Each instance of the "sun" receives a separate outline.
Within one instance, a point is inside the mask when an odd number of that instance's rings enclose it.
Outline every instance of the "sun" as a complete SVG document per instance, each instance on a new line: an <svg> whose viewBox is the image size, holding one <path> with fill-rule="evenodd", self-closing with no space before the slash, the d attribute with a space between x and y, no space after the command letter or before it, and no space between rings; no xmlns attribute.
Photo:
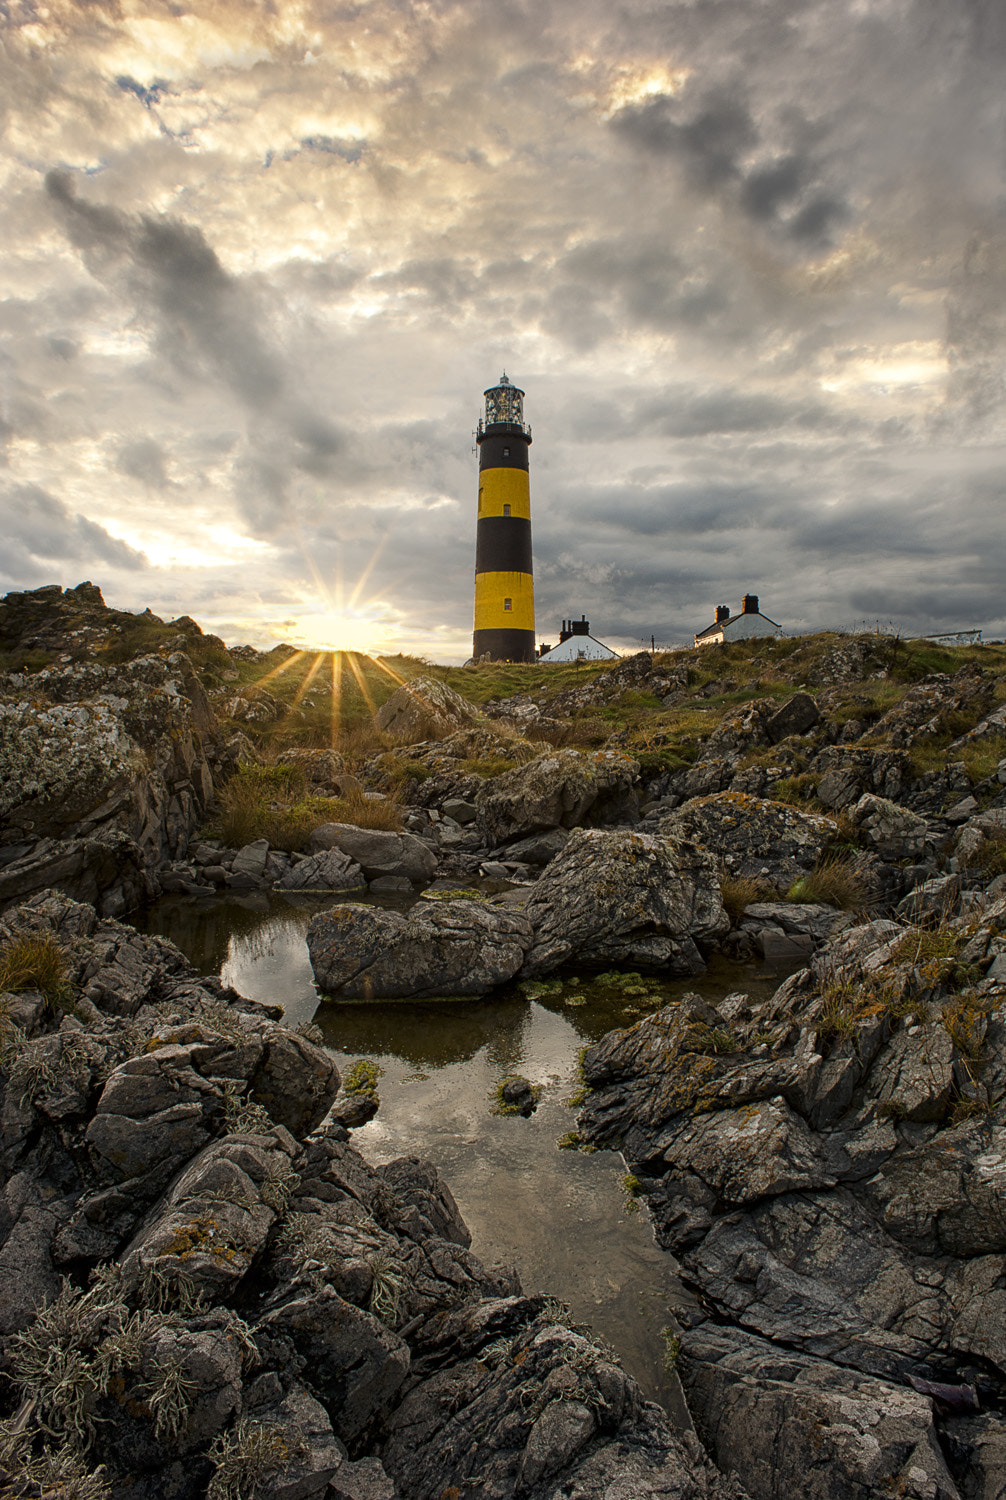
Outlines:
<svg viewBox="0 0 1006 1500"><path fill-rule="evenodd" d="M365 610L324 608L314 612L308 612L301 615L298 623L303 645L308 648L327 652L348 651L372 654L380 626Z"/></svg>

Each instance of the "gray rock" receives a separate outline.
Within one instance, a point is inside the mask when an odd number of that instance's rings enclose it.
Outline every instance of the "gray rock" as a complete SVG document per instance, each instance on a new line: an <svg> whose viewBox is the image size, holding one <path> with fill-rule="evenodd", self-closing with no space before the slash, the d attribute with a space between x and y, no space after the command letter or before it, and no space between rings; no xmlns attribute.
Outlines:
<svg viewBox="0 0 1006 1500"><path fill-rule="evenodd" d="M338 905L313 918L307 932L308 950L317 983L331 997L358 998L453 995L479 995L515 976L531 943L531 926L523 915L472 901L420 902L408 914L350 904Z"/></svg>
<svg viewBox="0 0 1006 1500"><path fill-rule="evenodd" d="M852 915L823 904L788 902L758 902L749 904L743 911L743 926L749 923L760 925L767 923L779 927L785 934L810 937L816 944L826 941L837 931L852 925L855 919Z"/></svg>
<svg viewBox="0 0 1006 1500"><path fill-rule="evenodd" d="M356 889L367 884L361 867L340 849L331 849L302 860L287 870L276 882L277 889L310 892L338 892Z"/></svg>
<svg viewBox="0 0 1006 1500"><path fill-rule="evenodd" d="M848 816L884 859L909 858L923 853L929 826L924 819L906 808L870 793L865 793L848 812Z"/></svg>
<svg viewBox="0 0 1006 1500"><path fill-rule="evenodd" d="M344 1442L351 1442L365 1427L388 1408L409 1372L410 1358L408 1346L374 1316L342 1298L334 1289L328 1287L298 1295L265 1312L255 1325L257 1330L289 1339L297 1353L307 1361L312 1385L328 1410L335 1433Z"/></svg>
<svg viewBox="0 0 1006 1500"><path fill-rule="evenodd" d="M368 880L385 875L403 876L411 881L426 882L436 873L437 858L424 842L410 834L360 828L348 824L328 823L316 828L311 835L311 848L316 851L339 849L359 866Z"/></svg>
<svg viewBox="0 0 1006 1500"><path fill-rule="evenodd" d="M797 693L770 716L765 724L765 731L771 743L776 744L792 735L801 735L807 733L820 720L820 711L814 699L808 693Z"/></svg>
<svg viewBox="0 0 1006 1500"><path fill-rule="evenodd" d="M523 971L526 975L543 974L566 962L617 963L654 967L685 975L703 972L704 963L697 943L708 942L725 933L730 924L720 898L715 862L704 851L674 839L625 831L577 830L539 878L523 910L535 933Z"/></svg>
<svg viewBox="0 0 1006 1500"><path fill-rule="evenodd" d="M475 822L477 815L477 809L475 803L459 798L449 798L444 801L441 809L444 815L452 818L461 825L465 825Z"/></svg>
<svg viewBox="0 0 1006 1500"><path fill-rule="evenodd" d="M562 851L569 837L569 831L564 828L554 828L518 841L500 851L509 861L517 861L534 866L545 866Z"/></svg>
<svg viewBox="0 0 1006 1500"><path fill-rule="evenodd" d="M705 1326L682 1335L679 1367L689 1404L706 1445L722 1469L740 1474L753 1500L790 1500L797 1494L809 1500L869 1500L885 1492L921 1500L961 1500L942 1455L929 1399L910 1389L780 1349L747 1334Z"/></svg>
<svg viewBox="0 0 1006 1500"><path fill-rule="evenodd" d="M406 876L395 876L390 875L378 877L369 882L369 889L373 892L379 894L385 894L406 895L411 893L413 889L412 883Z"/></svg>
<svg viewBox="0 0 1006 1500"><path fill-rule="evenodd" d="M516 767L485 786L477 800L479 830L491 845L504 844L540 831L619 821L634 821L638 813L638 799L633 788L639 773L638 764L619 752L608 750L584 753L572 749L542 753L527 765Z"/></svg>
<svg viewBox="0 0 1006 1500"><path fill-rule="evenodd" d="M352 1463L345 1464L335 1477L329 1492L329 1500L399 1500L399 1492L387 1474L381 1461L376 1458L364 1458Z"/></svg>
<svg viewBox="0 0 1006 1500"><path fill-rule="evenodd" d="M267 839L259 839L243 847L235 854L232 866L232 874L258 878L264 874L269 851L269 844Z"/></svg>
<svg viewBox="0 0 1006 1500"><path fill-rule="evenodd" d="M476 722L480 714L476 708L446 684L435 679L419 678L401 686L378 710L376 722L379 729L401 744L412 744L431 739L442 739L453 731Z"/></svg>
<svg viewBox="0 0 1006 1500"><path fill-rule="evenodd" d="M662 821L660 830L670 837L693 840L723 860L734 875L772 878L779 886L813 870L837 832L832 820L803 812L787 805L731 792L689 801Z"/></svg>
<svg viewBox="0 0 1006 1500"><path fill-rule="evenodd" d="M899 921L912 925L920 926L949 919L955 912L959 900L961 882L959 876L952 874L928 880L917 886L902 899L896 908L895 915Z"/></svg>
<svg viewBox="0 0 1006 1500"><path fill-rule="evenodd" d="M326 1411L300 1384L293 1382L285 1392L280 1391L269 1403L255 1402L251 1408L250 1417L267 1433L273 1431L282 1442L288 1456L278 1469L267 1475L256 1487L261 1500L305 1500L326 1490L331 1481L340 1477L345 1461L345 1449L335 1436Z"/></svg>

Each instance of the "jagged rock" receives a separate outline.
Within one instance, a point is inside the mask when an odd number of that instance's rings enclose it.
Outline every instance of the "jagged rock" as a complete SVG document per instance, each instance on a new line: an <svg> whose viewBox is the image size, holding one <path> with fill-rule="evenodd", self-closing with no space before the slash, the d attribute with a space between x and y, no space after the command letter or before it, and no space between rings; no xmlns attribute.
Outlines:
<svg viewBox="0 0 1006 1500"><path fill-rule="evenodd" d="M381 1453L386 1468L408 1500L437 1500L475 1474L482 1494L556 1500L562 1495L630 1497L634 1500L743 1500L741 1488L719 1478L688 1440L675 1435L657 1406L644 1407L637 1387L599 1348L566 1328L537 1321L541 1300L512 1298L458 1309L437 1328L430 1352L438 1355L435 1366L418 1379L387 1424L388 1438Z"/></svg>
<svg viewBox="0 0 1006 1500"><path fill-rule="evenodd" d="M952 678L945 674L933 674L908 692L899 704L888 711L872 728L871 733L878 738L885 738L895 747L908 748L918 740L939 733L947 719L966 713L978 717L988 705L993 690L993 679L980 668L972 664L966 664Z"/></svg>
<svg viewBox="0 0 1006 1500"><path fill-rule="evenodd" d="M620 830L577 830L540 877L523 910L535 933L523 970L526 975L546 973L566 962L619 963L657 967L678 974L696 974L705 969L698 943L709 942L726 932L730 923L722 905L714 861L704 851L672 839Z"/></svg>
<svg viewBox="0 0 1006 1500"><path fill-rule="evenodd" d="M399 1493L378 1458L363 1458L354 1463L345 1464L336 1476L328 1493L328 1500L399 1500Z"/></svg>
<svg viewBox="0 0 1006 1500"><path fill-rule="evenodd" d="M856 919L851 914L820 903L776 902L754 902L744 908L741 926L763 927L767 924L780 927L783 933L810 937L816 945L825 941L842 928L852 925Z"/></svg>
<svg viewBox="0 0 1006 1500"><path fill-rule="evenodd" d="M775 745L792 735L804 735L817 724L820 718L820 711L814 699L808 693L797 693L768 718L765 724L765 731L771 743Z"/></svg>
<svg viewBox="0 0 1006 1500"><path fill-rule="evenodd" d="M570 749L543 753L527 765L515 768L484 788L477 799L479 828L486 840L494 845L504 844L539 831L621 821L635 821L639 803L633 788L639 772L638 763L617 751L603 750L587 754Z"/></svg>
<svg viewBox="0 0 1006 1500"><path fill-rule="evenodd" d="M404 876L412 881L423 882L431 879L437 868L437 857L424 843L411 834L359 828L350 824L328 823L317 827L311 834L311 849L316 852L338 849L361 868L367 879L388 875Z"/></svg>
<svg viewBox="0 0 1006 1500"><path fill-rule="evenodd" d="M815 795L827 808L839 810L855 803L864 792L870 792L893 801L900 801L912 778L910 759L905 751L846 746L822 748L813 762L813 769L819 776Z"/></svg>
<svg viewBox="0 0 1006 1500"><path fill-rule="evenodd" d="M156 887L146 866L142 849L128 835L109 830L93 838L45 839L28 846L25 854L0 866L0 911L14 901L22 901L34 893L55 887L73 899L95 905L104 915L117 916L134 907L144 898L155 894Z"/></svg>
<svg viewBox="0 0 1006 1500"><path fill-rule="evenodd" d="M313 918L307 932L308 951L318 985L331 997L362 998L452 995L480 995L515 976L531 943L531 926L524 916L477 901L421 902L407 914L352 904L340 904Z"/></svg>
<svg viewBox="0 0 1006 1500"><path fill-rule="evenodd" d="M918 926L947 919L954 915L960 893L960 877L952 874L925 881L917 886L902 899L894 913L899 921Z"/></svg>
<svg viewBox="0 0 1006 1500"><path fill-rule="evenodd" d="M360 865L340 849L334 848L299 861L283 874L276 882L276 888L283 890L307 892L344 891L360 888L366 884L366 879ZM403 877L382 877L397 880ZM410 888L411 883L406 881L406 888Z"/></svg>
<svg viewBox="0 0 1006 1500"><path fill-rule="evenodd" d="M337 1477L341 1482L343 1470L356 1467L345 1463L345 1448L335 1436L325 1408L301 1385L293 1381L285 1391L274 1375L267 1375L254 1384L243 1405L250 1417L266 1434L275 1434L287 1456L277 1469L265 1476L257 1487L261 1500L305 1500L324 1491L332 1495L327 1486Z"/></svg>
<svg viewBox="0 0 1006 1500"><path fill-rule="evenodd" d="M909 809L869 793L864 793L855 806L848 810L849 819L885 859L901 859L916 856L924 851L928 828L926 821Z"/></svg>
<svg viewBox="0 0 1006 1500"><path fill-rule="evenodd" d="M439 739L477 720L479 710L443 682L427 678L419 678L400 687L379 709L376 718L377 727L400 744L414 744L427 739Z"/></svg>
<svg viewBox="0 0 1006 1500"><path fill-rule="evenodd" d="M694 799L661 820L661 832L675 838L692 840L721 858L734 875L770 878L778 884L787 883L812 870L836 835L836 827L829 819L802 812L790 806L726 791L714 796Z"/></svg>
<svg viewBox="0 0 1006 1500"><path fill-rule="evenodd" d="M342 1298L331 1286L300 1293L265 1311L255 1325L256 1331L288 1340L310 1369L312 1385L328 1411L334 1431L345 1442L350 1441L389 1407L408 1374L410 1363L409 1347L376 1317Z"/></svg>
<svg viewBox="0 0 1006 1500"><path fill-rule="evenodd" d="M961 1500L942 1454L929 1399L912 1390L777 1347L751 1335L707 1326L682 1334L678 1368L701 1436L722 1469L740 1474L753 1500L789 1500L797 1493L809 1500L869 1500L883 1492L922 1500Z"/></svg>
<svg viewBox="0 0 1006 1500"><path fill-rule="evenodd" d="M989 738L999 739L1006 738L1006 703L999 706L983 718L972 728L953 741L949 747L949 751L957 751Z"/></svg>

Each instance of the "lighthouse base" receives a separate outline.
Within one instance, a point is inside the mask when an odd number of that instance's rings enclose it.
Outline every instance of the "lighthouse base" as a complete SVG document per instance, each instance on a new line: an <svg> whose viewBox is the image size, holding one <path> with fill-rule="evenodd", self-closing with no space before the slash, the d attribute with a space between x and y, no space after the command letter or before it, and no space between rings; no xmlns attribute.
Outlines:
<svg viewBox="0 0 1006 1500"><path fill-rule="evenodd" d="M485 657L492 661L522 663L535 661L535 631L529 630L500 628L476 630L473 637L473 658L477 661Z"/></svg>

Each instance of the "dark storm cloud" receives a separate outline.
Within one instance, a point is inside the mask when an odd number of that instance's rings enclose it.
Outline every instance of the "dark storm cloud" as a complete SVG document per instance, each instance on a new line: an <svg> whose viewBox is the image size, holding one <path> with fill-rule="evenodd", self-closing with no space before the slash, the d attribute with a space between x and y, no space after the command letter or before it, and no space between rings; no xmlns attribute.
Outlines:
<svg viewBox="0 0 1006 1500"><path fill-rule="evenodd" d="M53 170L45 178L46 191L58 213L68 237L98 280L120 287L152 324L155 349L187 381L220 382L249 413L248 457L243 470L252 490L240 489L239 500L252 524L267 532L282 520L291 470L301 470L316 476L327 474L342 441L334 424L311 410L293 388L283 356L257 326L261 313L245 285L228 273L200 228L173 218L128 213L81 199L69 174Z"/></svg>
<svg viewBox="0 0 1006 1500"><path fill-rule="evenodd" d="M145 556L112 535L103 527L74 512L62 501L36 485L17 485L0 492L0 529L4 537L3 573L12 585L21 577L38 578L54 566L72 563L77 566L137 571L150 566Z"/></svg>
<svg viewBox="0 0 1006 1500"><path fill-rule="evenodd" d="M829 184L826 165L812 149L823 133L792 108L774 123L773 140L767 139L740 84L715 86L695 99L688 89L681 98L658 96L643 105L627 106L614 115L611 127L629 143L680 164L691 186L704 194L725 195L751 220L793 241L821 245L829 243L834 229L850 217L850 209L838 185Z"/></svg>

